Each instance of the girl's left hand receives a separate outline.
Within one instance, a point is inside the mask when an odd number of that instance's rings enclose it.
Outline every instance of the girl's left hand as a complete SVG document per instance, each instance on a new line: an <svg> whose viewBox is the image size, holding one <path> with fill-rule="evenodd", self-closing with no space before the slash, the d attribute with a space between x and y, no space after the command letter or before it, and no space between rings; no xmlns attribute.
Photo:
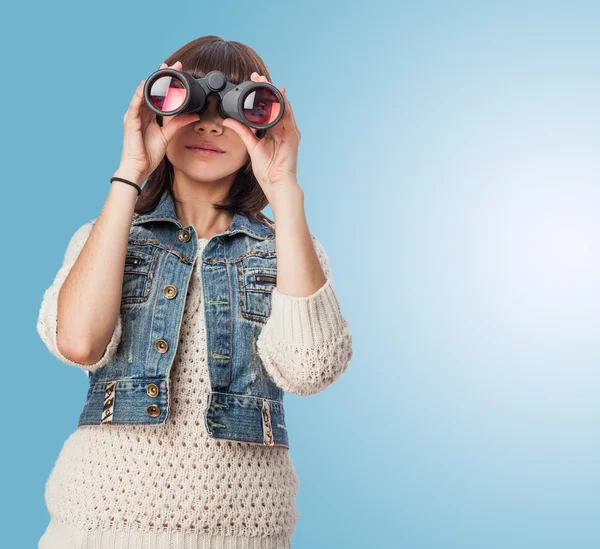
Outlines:
<svg viewBox="0 0 600 549"><path fill-rule="evenodd" d="M269 127L261 140L257 138L251 128L232 118L225 119L222 124L236 132L245 144L251 158L253 172L267 197L280 186L289 183L297 183L297 161L299 144L301 135L296 123L290 103L285 94L285 87L278 88L283 95L285 103L285 111L280 121L275 126ZM254 81L268 82L266 77L253 72L250 78Z"/></svg>

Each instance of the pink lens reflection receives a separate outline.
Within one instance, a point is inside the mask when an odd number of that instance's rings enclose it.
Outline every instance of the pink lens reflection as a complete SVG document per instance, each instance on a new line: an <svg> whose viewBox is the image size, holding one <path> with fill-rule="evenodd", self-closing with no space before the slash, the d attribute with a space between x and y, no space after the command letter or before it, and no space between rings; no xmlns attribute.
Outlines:
<svg viewBox="0 0 600 549"><path fill-rule="evenodd" d="M264 125L276 120L279 115L281 108L278 97L270 88L264 87L256 87L251 90L243 100L242 111L243 116L249 121L256 124Z"/></svg>
<svg viewBox="0 0 600 549"><path fill-rule="evenodd" d="M156 108L164 112L170 112L180 107L184 102L187 95L187 91L182 82L178 79L171 76L165 76L159 78L152 84L149 95L150 103Z"/></svg>

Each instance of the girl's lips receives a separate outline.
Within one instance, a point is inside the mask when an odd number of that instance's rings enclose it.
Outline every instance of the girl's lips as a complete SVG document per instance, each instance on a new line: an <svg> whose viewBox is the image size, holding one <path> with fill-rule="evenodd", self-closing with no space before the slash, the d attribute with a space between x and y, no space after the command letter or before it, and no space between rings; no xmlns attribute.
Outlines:
<svg viewBox="0 0 600 549"><path fill-rule="evenodd" d="M187 147L191 152L199 156L215 156L224 154L224 152L217 151L206 149Z"/></svg>

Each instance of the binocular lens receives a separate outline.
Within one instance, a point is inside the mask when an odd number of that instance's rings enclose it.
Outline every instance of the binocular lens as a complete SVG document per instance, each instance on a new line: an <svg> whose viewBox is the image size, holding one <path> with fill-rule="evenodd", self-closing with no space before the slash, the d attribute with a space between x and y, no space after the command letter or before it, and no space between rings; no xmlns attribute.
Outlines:
<svg viewBox="0 0 600 549"><path fill-rule="evenodd" d="M187 94L187 90L180 80L171 76L164 76L157 79L152 85L149 94L149 99L154 107L166 113L178 109L185 101Z"/></svg>
<svg viewBox="0 0 600 549"><path fill-rule="evenodd" d="M249 121L253 123L262 125L270 123L277 118L281 109L280 103L278 98L268 87L254 87L243 100L242 115Z"/></svg>
<svg viewBox="0 0 600 549"><path fill-rule="evenodd" d="M281 120L285 110L285 102L282 93L270 83L247 81L236 83L230 82L222 72L216 70L208 72L206 76L197 78L189 73L167 68L152 74L146 81L144 92L145 102L158 116L169 116L181 114L204 112L208 105L208 98L213 95L218 95L218 113L223 118L232 117L249 127L258 129L257 136L262 137L266 129L275 125Z"/></svg>

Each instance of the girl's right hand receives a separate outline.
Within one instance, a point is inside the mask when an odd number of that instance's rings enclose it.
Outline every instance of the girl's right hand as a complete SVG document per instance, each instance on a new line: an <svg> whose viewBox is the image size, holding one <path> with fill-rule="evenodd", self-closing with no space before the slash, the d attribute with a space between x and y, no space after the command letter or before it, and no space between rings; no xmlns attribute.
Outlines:
<svg viewBox="0 0 600 549"><path fill-rule="evenodd" d="M126 112L124 116L124 137L122 154L119 167L119 171L138 174L143 182L155 170L164 157L168 144L174 135L181 127L199 119L198 114L191 113L172 116L163 118L163 120L169 119L167 123L163 123L163 127L159 126L156 119L157 115L149 108L144 99L143 92L145 79L138 86ZM178 60L170 68L181 70L183 65ZM167 68L167 63L162 63L159 69Z"/></svg>

